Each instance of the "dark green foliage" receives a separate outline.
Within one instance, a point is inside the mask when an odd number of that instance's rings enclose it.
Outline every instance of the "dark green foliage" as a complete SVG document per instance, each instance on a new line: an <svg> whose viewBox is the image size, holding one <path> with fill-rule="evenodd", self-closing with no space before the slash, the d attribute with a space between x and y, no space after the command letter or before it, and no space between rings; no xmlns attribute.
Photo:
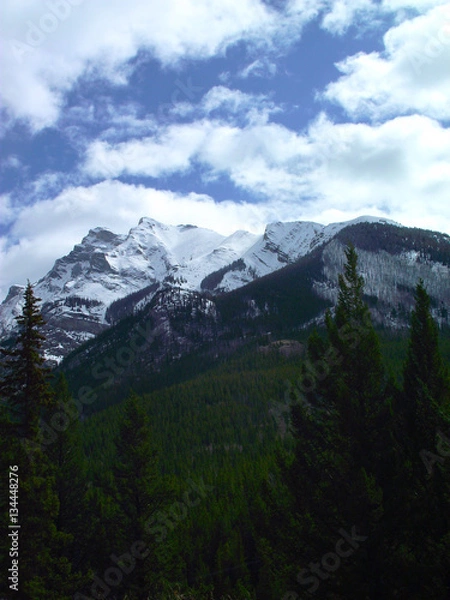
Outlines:
<svg viewBox="0 0 450 600"><path fill-rule="evenodd" d="M49 380L49 370L44 367L44 360L41 354L42 342L44 338L40 331L44 321L38 307L39 298L35 297L30 283L28 283L24 295L24 307L21 315L16 318L19 326L19 332L14 349L9 350L1 349L4 374L0 386L0 394L11 415L11 419L15 423L17 434L25 438L31 438L37 434L40 414L43 407L47 406L50 401Z"/></svg>
<svg viewBox="0 0 450 600"><path fill-rule="evenodd" d="M446 600L449 589L449 447L449 383L445 357L450 357L449 339L441 334L443 355L438 348L438 332L429 312L430 302L422 285L417 288L410 338L384 330L379 337L373 329L354 248L348 248L346 269L339 279L339 299L334 313L326 317L326 327L310 334L306 355L285 357L271 336L256 337L264 319L264 297L280 312L265 322L303 342L308 333L291 329L316 313L308 282L321 276L319 256L289 267L273 288L266 282L254 282L260 317L233 321L249 298L245 289L218 300L222 316L228 314L230 339L199 347L183 358L160 364L158 373L144 370L138 360L131 365L127 377L104 388L89 410L73 401L63 377L38 400L29 446L21 446L16 434L19 422L4 394L0 414L2 469L21 460L24 538L23 561L23 599L94 598L95 583L109 581L104 596L116 600L284 600L311 596L313 583L320 582L312 597L339 600L351 598ZM96 382L91 372L97 362L114 357L133 327L156 324L144 310L102 335L71 358L80 368L70 372L72 389ZM337 569L323 569L323 557L333 555L344 533L359 537L356 548L345 542ZM201 295L186 301L174 326L183 331L193 308L208 299ZM131 557L135 542L142 542L143 558ZM233 338L233 326L249 335L237 343ZM309 275L292 286L293 272ZM42 434L44 424L56 434L49 439ZM396 372L404 361L404 387ZM387 359L393 375L386 374L382 355ZM7 515L5 497L0 500L2 515ZM114 586L112 569L122 573ZM7 549L4 537L0 542L2 558ZM312 573L318 562L323 576ZM132 383L140 396L127 390Z"/></svg>
<svg viewBox="0 0 450 600"><path fill-rule="evenodd" d="M46 452L54 471L55 483L55 490L58 501L58 509L55 521L57 529L67 534L67 541L64 553L71 562L75 570L84 570L90 542L89 521L87 517L88 511L88 493L89 485L87 475L87 462L83 451L80 427L80 413L69 392L67 382L64 376L59 374L54 391L53 402L44 415L44 421L54 429L55 437L48 446Z"/></svg>
<svg viewBox="0 0 450 600"><path fill-rule="evenodd" d="M123 586L131 600L146 600L149 590L156 592L158 581L157 575L160 570L159 559L154 542L149 533L149 522L156 511L160 509L165 501L165 492L157 463L157 454L152 435L149 420L140 399L132 393L126 401L118 435L115 441L116 450L113 471L113 488L116 511L113 536L117 544L117 551L131 548L136 543L142 543L142 559L136 559L136 564Z"/></svg>
<svg viewBox="0 0 450 600"><path fill-rule="evenodd" d="M438 341L438 329L430 314L430 299L424 287L422 281L417 285L415 298L416 304L411 317L411 332L406 364L404 370L404 391L411 405L417 410L418 396L426 389L433 399L433 408L439 410L448 400L448 373L440 353Z"/></svg>
<svg viewBox="0 0 450 600"><path fill-rule="evenodd" d="M289 530L285 538L287 551L296 555L300 563L290 576L302 583L308 580L308 563L319 558L335 546L340 537L341 528L350 531L353 527L368 540L352 559L345 562L336 574L318 588L317 597L326 597L333 591L337 598L347 597L351 588L358 597L370 597L380 589L379 575L370 578L376 551L374 540L383 513L381 484L386 458L384 454L386 440L382 426L387 408L384 401L384 381L382 359L376 335L371 323L369 311L362 298L364 282L357 272L357 257L354 248L346 250L347 260L344 274L339 279L339 296L334 318L327 316L327 341L314 335L310 338L308 354L298 386L293 392L297 399L292 408L292 419L296 444L293 462L284 467L286 483L292 497L291 517L285 525Z"/></svg>
<svg viewBox="0 0 450 600"><path fill-rule="evenodd" d="M310 471L295 493L279 481L275 460L278 453L287 454L281 462L286 473L295 474L289 457L292 440L287 431L287 396L299 397L300 383L295 375L299 358L285 359L276 351L269 354L258 352L255 344L234 354L214 368L183 383L144 394L142 405L151 420L155 445L161 449L160 471L175 476L175 495L166 494L166 505L160 512L169 518L165 536L156 548L171 591L166 598L176 598L176 589L192 598L209 600L208 591L213 591L215 599L228 594L233 600L248 598L271 600L282 598L289 589L305 592L295 579L301 570L333 549L340 537L340 527L351 533L353 525L366 539L352 556L343 562L331 581L322 582L317 597L328 592L350 597L354 589L364 591L376 581L386 579L385 588L399 591L408 575L408 566L404 559L404 526L399 526L403 505L398 499L403 457L399 440L393 436L392 415L398 391L381 369L380 380L380 350L364 305L348 290L342 294L342 315L349 314L352 305L362 321L344 318L339 327L329 318L327 336L312 334L304 367L309 377L312 366L316 368L318 407L328 393L345 408L349 386L355 386L354 406L360 405L360 412L348 408L339 426L345 435L336 430L336 415L319 408L305 415L300 442L310 460ZM83 433L97 498L90 510L98 517L93 542L96 548L90 563L100 577L111 564L109 556L123 546L113 539L117 530L117 508L111 476L115 463L115 445L123 416L123 404L93 415L83 423ZM179 520L171 515L171 505L182 500L190 479L198 476L214 488ZM382 348L394 365L401 364L407 343L383 332ZM292 510L296 495L311 506L311 515L320 515L315 525L304 525L304 539L298 534L299 512ZM340 356L329 352L333 335L342 352L342 362L332 361ZM379 412L361 409L380 393ZM322 378L323 366L322 359L330 365L329 378ZM359 424L365 427L367 439L359 432ZM353 278L353 288L358 288L358 278ZM296 382L286 389L286 379ZM342 282L349 287L352 276ZM192 362L191 373L199 366ZM302 555L308 542L310 550Z"/></svg>
<svg viewBox="0 0 450 600"><path fill-rule="evenodd" d="M44 438L42 434L42 417L52 404L52 393L48 381L48 372L43 366L43 358L40 352L43 337L39 330L43 322L32 288L29 283L25 292L25 301L22 315L18 317L19 333L15 348L3 353L6 359L5 374L1 384L2 406L2 445L6 442L7 451L2 454L1 467L5 480L11 464L16 469L19 479L18 501L19 517L20 578L19 583L20 597L24 600L67 600L80 582L80 577L72 572L72 565L64 554L71 537L57 528L59 504L55 481L55 468L44 449ZM1 496L2 522L9 521L6 511L5 497ZM2 572L6 573L4 547L6 538L2 538Z"/></svg>
<svg viewBox="0 0 450 600"><path fill-rule="evenodd" d="M392 562L396 561L398 571L410 572L407 588L409 597L413 598L419 585L429 598L447 598L449 590L450 554L450 471L444 457L448 456L450 437L450 414L449 410L450 384L448 372L439 350L437 327L430 316L430 299L423 285L420 281L416 289L416 304L411 316L411 327L409 344L403 372L404 384L396 405L397 436L401 453L402 469L397 478L397 525L403 532L401 547L394 552Z"/></svg>
<svg viewBox="0 0 450 600"><path fill-rule="evenodd" d="M285 581L285 590L292 589L300 593L313 593L316 598L432 598L443 600L449 593L449 475L440 456L435 475L428 476L420 457L421 449L435 445L437 428L448 424L448 379L437 345L437 329L429 314L429 300L421 283L416 290L416 310L412 314L411 338L405 370L405 393L400 393L392 380L386 379L377 336L371 324L368 308L363 301L363 281L357 272L357 255L352 247L346 250L347 261L344 273L339 279L339 296L334 317L327 315L327 340L312 334L309 343L308 354L297 386L292 388L292 418L295 440L294 458L281 462L287 493L279 533L263 536L260 548L271 548L273 557L269 564ZM343 531L349 532L353 528L362 538L348 558L340 558L327 569L324 557L336 547ZM280 492L268 500L271 513L280 505ZM266 598L276 597L280 591L275 582ZM297 564L292 564L288 556L296 556Z"/></svg>

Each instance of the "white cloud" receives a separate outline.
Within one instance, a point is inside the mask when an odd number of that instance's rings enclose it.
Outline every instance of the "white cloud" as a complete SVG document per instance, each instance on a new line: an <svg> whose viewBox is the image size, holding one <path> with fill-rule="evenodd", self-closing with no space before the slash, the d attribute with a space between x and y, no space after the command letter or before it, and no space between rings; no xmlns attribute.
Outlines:
<svg viewBox="0 0 450 600"><path fill-rule="evenodd" d="M193 193L185 195L117 182L106 181L90 187L76 187L68 189L54 198L21 208L9 235L0 238L0 261L2 265L0 284L0 297L4 298L10 285L14 283L23 283L28 278L34 282L50 269L55 259L69 252L75 244L80 242L90 228L101 225L119 233L125 233L136 224L141 216L150 216L167 224L193 223L199 226L209 227L224 234L228 234L244 226L253 231L260 231L265 222L276 218L275 212L267 207L259 207L251 204L228 201L218 203L208 196ZM8 200L4 198L5 210L9 210ZM10 240L17 240L13 245Z"/></svg>
<svg viewBox="0 0 450 600"><path fill-rule="evenodd" d="M413 111L438 119L450 119L450 4L432 9L423 15L410 19L391 29L384 35L385 55L375 52L370 54L362 53L349 57L337 65L343 74L337 81L328 85L324 94L324 98L341 104L350 116L357 118L369 117L375 119L381 119L398 114L407 114Z"/></svg>
<svg viewBox="0 0 450 600"><path fill-rule="evenodd" d="M191 158L197 153L210 128L209 122L201 122L196 124L171 126L163 129L154 136L130 141L115 145L100 141L93 142L88 149L85 170L91 175L99 177L115 177L123 173L158 177L178 172L183 172L189 169L191 165Z"/></svg>
<svg viewBox="0 0 450 600"><path fill-rule="evenodd" d="M320 198L319 205L365 213L383 214L407 225L430 228L450 233L450 210L449 206L450 172L448 168L448 157L450 153L450 130L443 128L437 122L421 116L410 116L397 118L377 126L358 124L335 125L324 118L319 119L310 132L312 142L317 149L321 149L322 163L312 174L310 184Z"/></svg>
<svg viewBox="0 0 450 600"><path fill-rule="evenodd" d="M224 109L233 114L248 112L254 109L268 108L275 111L274 104L269 102L266 96L249 94L243 92L239 90L235 90L222 86L215 86L209 90L207 94L203 97L200 108L205 114L209 114L217 109Z"/></svg>
<svg viewBox="0 0 450 600"><path fill-rule="evenodd" d="M257 59L239 71L238 76L239 78L246 79L250 77L273 77L277 71L277 67L275 63L267 59Z"/></svg>
<svg viewBox="0 0 450 600"><path fill-rule="evenodd" d="M185 195L107 180L89 187L73 187L52 198L20 209L7 239L17 239L16 245L8 245L5 237L0 242L0 258L3 264L1 287L4 296L10 283L37 279L49 269L56 257L68 252L92 227L102 225L124 234L143 215L171 224L192 223L227 234L237 229L260 231L265 223L277 220L309 220L325 223L347 220L363 214L384 216L408 225L450 232L450 211L449 206L450 172L447 165L450 152L450 131L431 119L421 116L399 117L380 125L356 124L335 124L322 114L302 136L279 125L269 124L240 128L217 124L206 133L197 122L202 142L195 150L195 158L210 175L226 174L242 189L261 193L261 200L255 204L235 201L216 202L208 196L195 194ZM168 143L167 150L178 137L179 130L172 129L172 135L160 140ZM192 160L193 154L186 145L181 166ZM8 198L3 198L5 213L11 217L11 208ZM190 140L192 131L186 127L185 139ZM158 148L154 154L164 153L164 148Z"/></svg>
<svg viewBox="0 0 450 600"><path fill-rule="evenodd" d="M236 89L231 89L224 86L214 86L206 93L198 104L186 102L181 102L174 104L170 112L172 116L191 117L201 118L220 115L222 119L226 118L228 124L243 122L267 122L270 115L282 111L279 107L264 94L249 94Z"/></svg>
<svg viewBox="0 0 450 600"><path fill-rule="evenodd" d="M239 41L259 47L272 48L278 44L287 45L299 37L303 24L315 15L314 11L292 11L288 14L276 11L260 0L223 0L219 3L208 0L167 0L162 3L155 0L131 0L127 3L102 0L91 2L76 0L49 0L44 4L39 0L29 0L26 4L11 0L2 2L2 29L0 34L3 42L2 99L12 118L29 119L33 128L37 130L55 123L64 101L64 95L80 75L87 72L97 73L119 84L125 83L130 72L126 62L135 56L139 49L144 49L164 65L173 65L181 59L205 59L224 53L227 47Z"/></svg>
<svg viewBox="0 0 450 600"><path fill-rule="evenodd" d="M448 161L450 154L450 130L428 117L415 115L398 117L381 124L336 124L322 115L304 133L297 133L282 125L256 119L241 126L216 120L201 120L186 124L177 124L162 128L157 135L116 145L95 142L89 149L86 171L97 176L116 177L122 174L158 177L170 173L185 173L198 166L207 180L226 175L235 186L260 197L260 203L272 198L294 207L297 199L311 213L334 209L345 210L349 208L355 213L389 214L394 210L399 221L414 224L426 223L429 227L450 229L448 199L450 176ZM424 202L427 206L428 222L421 213ZM408 202L408 210L404 209L405 197Z"/></svg>
<svg viewBox="0 0 450 600"><path fill-rule="evenodd" d="M323 28L335 34L342 34L358 19L364 14L366 24L372 15L379 13L379 5L371 0L336 0L331 3L329 11L325 15L322 22Z"/></svg>
<svg viewBox="0 0 450 600"><path fill-rule="evenodd" d="M0 38L2 42L2 80L1 97L11 119L27 120L35 131L55 124L65 103L65 96L81 75L100 75L119 85L125 84L131 73L130 61L142 49L165 66L173 66L185 59L202 60L225 54L227 48L238 42L245 42L256 59L240 75L273 74L275 69L274 56L287 49L299 39L304 25L322 14L324 27L335 33L342 33L351 23L378 6L373 0L289 0L279 11L262 0L222 0L216 3L209 0L165 0L130 0L126 2L70 0L29 0L23 2L4 0L1 6Z"/></svg>
<svg viewBox="0 0 450 600"><path fill-rule="evenodd" d="M268 145L274 142L271 152L285 153L287 137L295 136L286 129L275 125L268 125L269 116L281 110L264 95L254 95L216 85L202 99L198 105L184 102L173 105L172 116L193 117L198 119L188 123L164 125L158 128L153 124L154 135L136 138L119 143L97 140L88 146L83 171L92 176L112 178L125 174L158 177L188 171L192 168L194 161L200 161L214 170L231 169L236 156L240 156L240 171L244 171L254 157L261 149L266 135ZM134 128L139 132L143 130L137 119L132 119ZM286 132L282 146L276 142L281 132ZM120 123L114 118L114 127L111 132L117 127L124 133ZM270 134L271 128L275 128L279 133L274 136ZM210 118L216 113L227 116L220 118ZM103 137L114 138L113 132ZM231 164L224 167L228 160Z"/></svg>

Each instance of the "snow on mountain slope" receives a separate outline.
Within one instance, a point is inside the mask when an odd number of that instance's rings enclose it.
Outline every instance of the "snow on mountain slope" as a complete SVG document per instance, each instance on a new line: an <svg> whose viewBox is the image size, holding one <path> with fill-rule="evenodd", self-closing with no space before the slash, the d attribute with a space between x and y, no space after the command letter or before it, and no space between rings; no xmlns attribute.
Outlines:
<svg viewBox="0 0 450 600"><path fill-rule="evenodd" d="M312 222L279 222L268 224L263 235L258 238L255 242L241 257L245 264L246 269L230 271L224 275L219 287L221 291L230 291L296 261L310 252L319 245L328 241L342 229L348 226L363 222L380 222L398 225L398 223L377 217L363 216L351 221L331 224L327 226Z"/></svg>
<svg viewBox="0 0 450 600"><path fill-rule="evenodd" d="M264 235L257 235L244 231L238 231L227 237L210 230L189 225L170 226L145 217L126 235L119 235L100 227L94 229L67 255L57 260L49 273L34 285L35 293L42 301L42 311L46 320L52 348L51 354L57 360L81 343L108 327L107 312L112 303L148 288L139 305L148 302L161 287L173 284L188 290L200 290L202 282L209 275L219 272L213 290L218 291L235 289L257 278L279 269L303 256L320 244L332 238L339 230L354 222L326 226L309 222L274 223L267 225ZM0 308L0 338L9 337L15 325L14 317L21 312L23 287L13 285ZM362 217L353 222L384 220L368 217Z"/></svg>
<svg viewBox="0 0 450 600"><path fill-rule="evenodd" d="M202 282L206 276L232 263L240 258L255 242L259 236L248 232L239 230L223 240L217 247L207 254L195 258L189 263L184 265L177 270L190 288L199 290Z"/></svg>

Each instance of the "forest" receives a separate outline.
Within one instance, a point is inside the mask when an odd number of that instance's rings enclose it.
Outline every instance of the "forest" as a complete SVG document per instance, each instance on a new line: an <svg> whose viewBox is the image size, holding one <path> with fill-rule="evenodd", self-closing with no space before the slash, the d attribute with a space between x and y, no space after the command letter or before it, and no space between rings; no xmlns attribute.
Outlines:
<svg viewBox="0 0 450 600"><path fill-rule="evenodd" d="M429 294L422 280L417 282L408 331L394 333L374 326L364 295L364 279L359 273L357 252L348 246L335 308L326 312L325 325L298 336L297 352L284 354L276 340L253 341L201 368L183 368L151 388L141 376L135 385L113 389L96 405L95 396L62 370L47 369L43 354L43 318L32 285L27 285L16 344L1 350L0 391L1 498L2 532L0 543L2 597L29 600L295 600L299 599L330 600L449 600L450 588L450 335L432 319Z"/></svg>

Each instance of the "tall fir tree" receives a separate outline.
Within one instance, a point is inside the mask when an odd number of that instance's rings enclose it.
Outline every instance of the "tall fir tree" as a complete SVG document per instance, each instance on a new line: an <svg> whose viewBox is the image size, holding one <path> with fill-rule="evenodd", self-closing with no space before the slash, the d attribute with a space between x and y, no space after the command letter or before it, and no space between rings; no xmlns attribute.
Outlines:
<svg viewBox="0 0 450 600"><path fill-rule="evenodd" d="M24 438L35 438L39 428L39 418L43 408L49 404L51 399L51 393L49 384L50 370L44 366L44 359L42 355L42 343L45 338L41 331L44 321L38 305L40 298L35 297L32 285L28 282L24 294L24 303L22 314L16 317L19 330L15 346L11 349L1 349L4 373L1 384L0 392L5 401L18 434Z"/></svg>
<svg viewBox="0 0 450 600"><path fill-rule="evenodd" d="M438 328L432 317L430 307L431 301L422 281L417 284L415 295L415 306L412 312L409 344L403 372L403 388L396 405L397 436L402 453L402 468L397 477L396 490L398 541L392 553L395 567L405 598L420 598L425 597L435 600L443 600L450 597L450 418L449 410L450 386L448 369L443 360L439 349Z"/></svg>
<svg viewBox="0 0 450 600"><path fill-rule="evenodd" d="M424 286L423 281L419 281L416 288L415 297L415 307L412 313L409 346L403 373L404 385L404 409L406 421L412 443L418 442L422 447L416 447L412 450L417 453L424 447L428 448L434 446L436 433L439 428L445 428L448 424L448 405L450 397L449 382L449 374L439 350L438 327L432 317L430 309L430 298Z"/></svg>
<svg viewBox="0 0 450 600"><path fill-rule="evenodd" d="M344 274L339 277L339 292L334 318L329 312L326 317L327 337L325 341L315 333L309 340L307 357L302 366L299 382L291 391L293 401L291 415L295 444L293 461L282 468L292 503L286 528L289 532L285 538L288 556L296 556L296 564L291 570L291 582L299 593L314 593L315 597L343 599L349 597L380 598L382 588L382 562L379 539L382 534L381 523L384 511L382 483L386 475L388 430L385 425L390 412L385 393L386 383L382 358L377 336L372 324L369 310L363 298L364 282L357 269L357 255L354 247L347 247ZM354 534L357 540L344 556L336 556L335 564L315 562L333 550L344 534L350 538Z"/></svg>
<svg viewBox="0 0 450 600"><path fill-rule="evenodd" d="M49 371L44 365L42 350L43 335L40 330L44 322L38 306L39 299L35 297L32 287L28 282L24 296L24 305L22 313L17 319L19 330L15 346L11 349L2 351L3 360L0 388L3 410L2 425L9 447L7 457L9 463L16 467L19 479L18 498L19 513L18 518L18 528L20 555L19 580L20 597L24 600L66 600L76 588L77 576L73 576L70 562L63 554L67 541L67 535L57 530L56 522L59 506L55 486L55 472L44 449L40 427L42 412L51 405L52 394L49 382Z"/></svg>

